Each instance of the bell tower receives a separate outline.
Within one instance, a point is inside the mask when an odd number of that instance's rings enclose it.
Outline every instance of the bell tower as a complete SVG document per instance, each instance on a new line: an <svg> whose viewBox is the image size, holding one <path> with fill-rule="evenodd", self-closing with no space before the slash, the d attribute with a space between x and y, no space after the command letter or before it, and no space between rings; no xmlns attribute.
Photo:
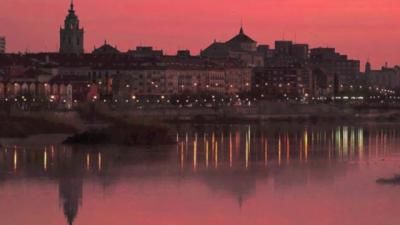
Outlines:
<svg viewBox="0 0 400 225"><path fill-rule="evenodd" d="M84 52L84 29L80 28L78 16L75 13L73 0L71 0L70 8L64 22L64 28L60 28L60 48L59 52L63 54L83 54Z"/></svg>

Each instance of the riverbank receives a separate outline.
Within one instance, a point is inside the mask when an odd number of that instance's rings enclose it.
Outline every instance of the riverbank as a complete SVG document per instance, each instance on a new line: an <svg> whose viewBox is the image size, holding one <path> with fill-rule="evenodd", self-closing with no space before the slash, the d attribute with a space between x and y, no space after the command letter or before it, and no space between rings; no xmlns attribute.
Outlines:
<svg viewBox="0 0 400 225"><path fill-rule="evenodd" d="M13 138L25 138L33 135L46 134L69 133L73 133L77 131L76 127L56 117L54 113L35 113L33 114L16 114L12 115L0 114L0 137Z"/></svg>
<svg viewBox="0 0 400 225"><path fill-rule="evenodd" d="M329 115L307 114L295 114L273 115L248 114L246 115L210 115L202 116L204 115L188 116L178 116L171 118L164 119L166 122L173 123L215 123L226 124L261 123L278 123L282 122L305 123L350 123L375 122L380 123L391 122L395 123L396 122L400 123L400 112L394 112L392 113L378 113L373 115L369 114L363 114L341 115Z"/></svg>
<svg viewBox="0 0 400 225"><path fill-rule="evenodd" d="M11 115L5 114L0 114L0 142L7 144L12 143L17 140L17 142L30 137L41 135L44 136L49 135L62 134L66 137L62 140L56 139L54 144L64 143L69 144L91 145L98 144L109 144L133 146L134 145L161 145L174 143L173 132L168 125L154 119L133 118L125 113L117 112L113 112L107 109L97 107L94 112L86 105L73 112L15 112Z"/></svg>
<svg viewBox="0 0 400 225"><path fill-rule="evenodd" d="M230 107L208 108L145 108L137 110L127 110L126 113L133 117L142 118L154 118L171 123L248 123L271 122L296 122L317 123L322 122L326 123L357 122L400 122L400 109L392 108L370 108L346 105L320 104L299 104L277 103L266 103L248 107Z"/></svg>
<svg viewBox="0 0 400 225"><path fill-rule="evenodd" d="M249 107L207 108L148 108L132 110L114 110L104 105L83 105L75 111L63 112L26 112L14 113L10 116L0 113L0 137L12 137L25 138L33 135L44 134L72 134L64 143L73 144L110 144L133 145L158 145L174 143L173 135L176 130L175 124L246 124L271 123L330 124L336 124L375 123L400 124L400 109L370 109L336 105L314 105L270 103Z"/></svg>

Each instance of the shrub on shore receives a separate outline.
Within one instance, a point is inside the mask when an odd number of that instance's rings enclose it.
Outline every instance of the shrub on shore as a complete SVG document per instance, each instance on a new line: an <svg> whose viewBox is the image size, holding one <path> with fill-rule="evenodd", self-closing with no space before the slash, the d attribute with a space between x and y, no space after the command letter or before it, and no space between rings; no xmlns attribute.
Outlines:
<svg viewBox="0 0 400 225"><path fill-rule="evenodd" d="M154 119L152 120L146 120L142 118L135 118L128 113L111 111L103 107L95 105L86 105L77 110L82 118L89 121L95 119L95 120L104 122L109 124L109 127L98 129L93 129L80 133L68 138L64 143L71 144L115 144L132 146L133 145L158 145L175 143L170 127L160 121Z"/></svg>
<svg viewBox="0 0 400 225"><path fill-rule="evenodd" d="M132 146L137 145L156 145L171 144L175 143L168 129L160 128L162 127L144 126L134 126L128 125L116 124L106 128L98 129L93 129L86 131L82 133L76 134L66 139L63 143L70 144L111 144Z"/></svg>

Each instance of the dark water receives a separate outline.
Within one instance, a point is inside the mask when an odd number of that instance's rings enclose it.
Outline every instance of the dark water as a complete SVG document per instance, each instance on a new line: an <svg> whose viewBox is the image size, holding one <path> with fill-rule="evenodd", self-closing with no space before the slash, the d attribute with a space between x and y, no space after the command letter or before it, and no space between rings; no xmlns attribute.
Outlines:
<svg viewBox="0 0 400 225"><path fill-rule="evenodd" d="M240 224L307 225L321 224L334 225L400 225L400 186L375 184L375 179L382 177L390 177L400 172L400 125L313 126L276 124L272 125L218 125L203 127L180 127L177 135L178 145L154 148L121 148L109 146L85 147L74 147L51 145L7 146L0 149L0 225L38 225L49 224L106 225L112 224L125 225L137 224L160 225L236 225Z"/></svg>

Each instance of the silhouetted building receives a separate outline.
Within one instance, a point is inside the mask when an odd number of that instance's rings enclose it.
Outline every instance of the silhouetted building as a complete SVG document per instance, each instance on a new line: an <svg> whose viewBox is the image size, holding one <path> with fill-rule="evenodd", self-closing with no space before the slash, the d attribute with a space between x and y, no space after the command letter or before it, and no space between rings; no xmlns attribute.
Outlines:
<svg viewBox="0 0 400 225"><path fill-rule="evenodd" d="M207 58L231 58L240 59L248 65L254 67L263 66L263 55L257 51L257 42L244 33L242 26L238 34L228 41L223 43L215 41L211 45L201 52L201 56Z"/></svg>
<svg viewBox="0 0 400 225"><path fill-rule="evenodd" d="M309 46L306 44L293 44L292 49L292 56L297 59L302 60L308 60L309 56Z"/></svg>
<svg viewBox="0 0 400 225"><path fill-rule="evenodd" d="M291 56L292 54L292 45L293 45L292 41L275 41L275 56L280 57L284 57Z"/></svg>
<svg viewBox="0 0 400 225"><path fill-rule="evenodd" d="M95 48L92 52L93 55L115 55L120 54L120 51L116 48L118 47L114 47L108 44L106 40L103 45L101 47L97 48Z"/></svg>
<svg viewBox="0 0 400 225"><path fill-rule="evenodd" d="M6 41L5 37L1 37L0 35L0 54L5 53L6 49Z"/></svg>
<svg viewBox="0 0 400 225"><path fill-rule="evenodd" d="M383 67L379 70L373 70L371 67L370 61L366 63L365 74L365 79L367 80L367 84L372 87L376 90L376 88L382 89L400 89L400 66L389 67L388 65L382 66Z"/></svg>
<svg viewBox="0 0 400 225"><path fill-rule="evenodd" d="M275 49L270 49L267 47L259 47L259 52L263 52L265 61L263 67L255 69L252 85L252 89L255 94L263 96L267 98L276 98L299 97L304 95L310 93L310 86L311 74L308 62L308 45L304 44L295 44L291 41L275 41Z"/></svg>
<svg viewBox="0 0 400 225"><path fill-rule="evenodd" d="M257 52L263 56L264 60L268 58L269 58L273 57L274 51L271 49L270 49L269 45L261 45L257 46Z"/></svg>
<svg viewBox="0 0 400 225"><path fill-rule="evenodd" d="M372 69L371 63L368 61L370 60L368 60L365 66L365 73L368 74Z"/></svg>
<svg viewBox="0 0 400 225"><path fill-rule="evenodd" d="M60 28L60 53L67 54L80 54L84 53L84 32L83 28L80 28L78 16L75 14L74 5L72 1L71 2L71 3L69 11L67 16L65 19L64 24L64 28Z"/></svg>
<svg viewBox="0 0 400 225"><path fill-rule="evenodd" d="M266 57L266 64L278 64L276 63L282 64L303 63L309 59L309 46L306 44L298 44L294 43L291 41L285 41L279 40L281 41L275 41L275 49L271 51L270 57Z"/></svg>
<svg viewBox="0 0 400 225"><path fill-rule="evenodd" d="M255 52L257 47L257 42L244 33L243 27L241 27L239 33L231 39L225 43L231 50L234 50L244 52Z"/></svg>
<svg viewBox="0 0 400 225"><path fill-rule="evenodd" d="M158 58L163 56L164 55L162 50L154 50L153 47L147 46L140 46L136 47L136 50L129 50L127 54L136 58Z"/></svg>
<svg viewBox="0 0 400 225"><path fill-rule="evenodd" d="M313 72L313 89L314 95L335 95L335 90L339 91L352 91L356 84L357 84L360 73L360 61L348 59L347 55L343 55L335 51L335 48L315 48L310 50L310 61Z"/></svg>
<svg viewBox="0 0 400 225"><path fill-rule="evenodd" d="M184 58L190 57L191 55L190 51L188 50L178 50L177 53L177 57Z"/></svg>

